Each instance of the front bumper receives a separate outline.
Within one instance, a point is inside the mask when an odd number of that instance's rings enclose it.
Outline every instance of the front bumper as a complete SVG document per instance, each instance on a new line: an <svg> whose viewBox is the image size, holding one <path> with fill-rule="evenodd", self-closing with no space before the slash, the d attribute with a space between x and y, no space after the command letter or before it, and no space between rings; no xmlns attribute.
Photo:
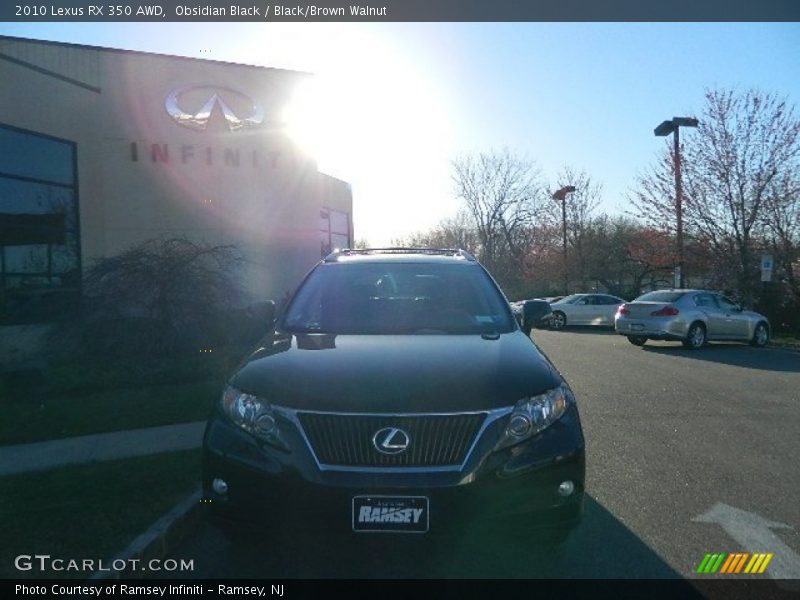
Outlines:
<svg viewBox="0 0 800 600"><path fill-rule="evenodd" d="M215 517L256 527L277 528L289 521L292 527L334 532L352 531L353 498L357 496L424 496L429 501L429 531L434 534L460 531L466 528L571 529L579 523L582 515L585 471L584 441L577 409L573 404L561 419L530 440L498 452L491 451L496 441L496 433L489 428L479 440L463 469L458 471L376 472L320 470L299 433L290 427L281 432L289 451L278 450L249 435L230 423L224 416L216 414L209 420L204 439L203 468L203 491ZM572 494L563 498L557 491L562 481L572 481L575 488ZM223 479L228 486L225 494L215 493L212 484L213 479Z"/></svg>

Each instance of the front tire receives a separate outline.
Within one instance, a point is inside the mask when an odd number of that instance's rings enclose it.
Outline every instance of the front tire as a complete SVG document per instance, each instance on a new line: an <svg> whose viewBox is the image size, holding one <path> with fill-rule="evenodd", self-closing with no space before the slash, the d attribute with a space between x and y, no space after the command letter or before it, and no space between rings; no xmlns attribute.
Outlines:
<svg viewBox="0 0 800 600"><path fill-rule="evenodd" d="M559 330L563 329L566 325L567 321L566 316L563 312L559 311L554 311L552 315L551 322L551 328L555 330Z"/></svg>
<svg viewBox="0 0 800 600"><path fill-rule="evenodd" d="M648 338L645 336L627 336L628 341L632 344L636 346L643 346L647 342Z"/></svg>
<svg viewBox="0 0 800 600"><path fill-rule="evenodd" d="M701 348L706 342L707 336L705 327L701 322L696 322L691 325L683 342L684 347L695 350Z"/></svg>
<svg viewBox="0 0 800 600"><path fill-rule="evenodd" d="M756 327L752 338L750 341L750 345L757 347L764 347L769 340L769 331L768 327L765 322L760 322Z"/></svg>

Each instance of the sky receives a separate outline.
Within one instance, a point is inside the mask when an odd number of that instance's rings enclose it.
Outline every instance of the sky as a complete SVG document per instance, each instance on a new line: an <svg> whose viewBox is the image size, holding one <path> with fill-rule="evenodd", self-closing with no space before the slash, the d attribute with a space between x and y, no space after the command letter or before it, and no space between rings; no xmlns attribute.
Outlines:
<svg viewBox="0 0 800 600"><path fill-rule="evenodd" d="M554 189L558 172L564 165L583 170L603 186L602 210L615 215L627 211L636 176L653 163L666 140L653 136L654 126L674 116L700 116L705 88L757 88L785 96L800 108L800 23L625 23L355 23L164 23L5 24L0 24L0 34L161 53L307 71L316 76L304 96L316 115L294 131L317 159L320 170L352 183L355 238L379 247L416 231L427 229L460 210L451 179L451 160L463 155L506 148L535 163L545 181Z"/></svg>

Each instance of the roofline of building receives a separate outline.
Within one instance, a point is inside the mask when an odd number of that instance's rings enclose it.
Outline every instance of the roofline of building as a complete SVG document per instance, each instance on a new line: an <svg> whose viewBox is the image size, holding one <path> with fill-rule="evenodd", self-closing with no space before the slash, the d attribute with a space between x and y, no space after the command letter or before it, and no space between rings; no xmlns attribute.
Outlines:
<svg viewBox="0 0 800 600"><path fill-rule="evenodd" d="M349 186L353 185L350 182L325 172L318 169L319 173L324 175L333 181Z"/></svg>
<svg viewBox="0 0 800 600"><path fill-rule="evenodd" d="M271 67L270 67L210 59L175 55L145 51L124 49L56 41L27 38L4 35L0 35L0 43L7 41L32 43L88 50L140 55L162 58L177 59L188 61L195 61L220 65L243 67L254 69L270 71L275 71L283 73L308 77L313 76L311 72Z"/></svg>

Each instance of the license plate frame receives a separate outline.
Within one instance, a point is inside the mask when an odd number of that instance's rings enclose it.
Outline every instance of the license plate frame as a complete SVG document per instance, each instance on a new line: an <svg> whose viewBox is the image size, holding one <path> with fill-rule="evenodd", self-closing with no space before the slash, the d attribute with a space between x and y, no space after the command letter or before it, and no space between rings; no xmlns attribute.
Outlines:
<svg viewBox="0 0 800 600"><path fill-rule="evenodd" d="M351 521L353 533L400 533L423 534L428 532L430 524L430 499L426 496L357 495L352 498Z"/></svg>

